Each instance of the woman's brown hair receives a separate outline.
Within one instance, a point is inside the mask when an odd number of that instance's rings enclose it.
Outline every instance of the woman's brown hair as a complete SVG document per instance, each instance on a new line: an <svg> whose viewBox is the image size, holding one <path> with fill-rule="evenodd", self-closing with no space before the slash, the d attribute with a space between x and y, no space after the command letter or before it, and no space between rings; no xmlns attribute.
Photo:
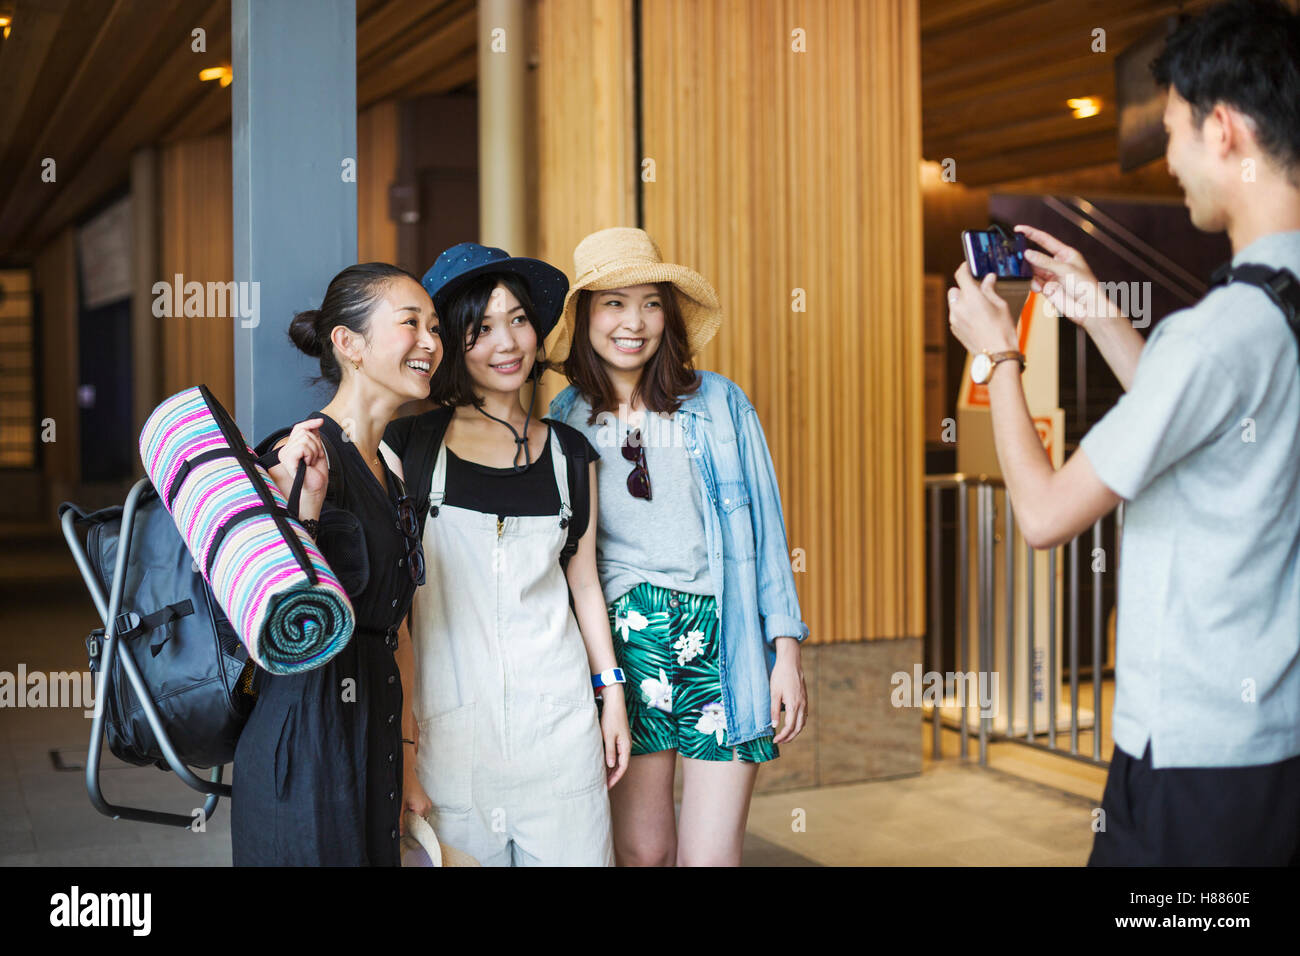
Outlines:
<svg viewBox="0 0 1300 956"><path fill-rule="evenodd" d="M700 387L690 353L685 325L672 282L654 283L659 293L664 313L664 334L659 347L642 371L632 398L640 397L649 411L670 415L680 407L682 398L695 392ZM582 290L575 301L575 325L569 353L563 364L563 372L592 406L588 425L595 424L596 416L605 411L618 412L612 383L599 356L590 342L589 325L592 298L600 291Z"/></svg>

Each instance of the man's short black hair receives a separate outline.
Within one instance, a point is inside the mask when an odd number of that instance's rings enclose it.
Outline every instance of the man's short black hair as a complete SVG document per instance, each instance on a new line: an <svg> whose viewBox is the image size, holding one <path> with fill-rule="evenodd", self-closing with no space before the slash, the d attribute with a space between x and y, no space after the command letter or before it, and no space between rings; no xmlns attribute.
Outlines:
<svg viewBox="0 0 1300 956"><path fill-rule="evenodd" d="M1167 41L1163 50L1150 67L1157 83L1164 87L1172 86L1191 106L1194 121L1199 125L1219 101L1254 119L1258 145L1285 169L1293 182L1300 178L1300 17L1277 0L1229 0L1183 22Z"/></svg>

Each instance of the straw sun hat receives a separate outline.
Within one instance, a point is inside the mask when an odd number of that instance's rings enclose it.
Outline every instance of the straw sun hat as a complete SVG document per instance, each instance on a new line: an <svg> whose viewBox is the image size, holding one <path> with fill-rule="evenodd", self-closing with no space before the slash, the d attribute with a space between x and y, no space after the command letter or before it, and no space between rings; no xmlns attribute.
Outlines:
<svg viewBox="0 0 1300 956"><path fill-rule="evenodd" d="M687 331L689 352L695 356L714 337L720 325L722 315L716 292L704 277L685 266L663 262L659 247L644 230L627 227L613 227L594 232L583 239L574 250L575 279L565 298L561 317L547 344L546 354L549 361L561 362L568 356L575 324L577 294L584 290L605 290L659 282L671 282L678 294L678 304Z"/></svg>
<svg viewBox="0 0 1300 956"><path fill-rule="evenodd" d="M406 830L401 842L401 865L405 867L477 867L482 865L477 859L460 850L440 844L432 825L424 818L407 809L403 814Z"/></svg>

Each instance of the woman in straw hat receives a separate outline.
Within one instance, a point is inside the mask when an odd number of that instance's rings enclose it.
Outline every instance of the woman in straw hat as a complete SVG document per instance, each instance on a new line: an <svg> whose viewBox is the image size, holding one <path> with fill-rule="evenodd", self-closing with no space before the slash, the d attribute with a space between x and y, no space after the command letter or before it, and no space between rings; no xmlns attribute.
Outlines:
<svg viewBox="0 0 1300 956"><path fill-rule="evenodd" d="M715 334L722 319L716 293L702 276L687 267L663 262L654 241L642 229L610 228L588 235L574 251L576 277L547 350L573 383L551 405L550 416L584 431L600 451L597 562L621 668L626 675L633 756L625 780L611 795L616 856L620 865L737 865L758 764L778 756L778 744L792 740L804 726L807 708L799 645L809 632L801 619L772 461L755 410L741 389L720 374L696 371L691 360ZM684 758L681 820L674 820L673 785L676 752Z"/></svg>
<svg viewBox="0 0 1300 956"><path fill-rule="evenodd" d="M543 262L464 242L444 252L422 279L440 319L446 355L431 383L429 397L439 408L392 424L385 441L399 454L412 495L420 502L421 539L428 558L427 583L416 592L410 624L415 653L416 767L434 808L430 820L440 840L488 865L610 865L614 862L607 791L628 767L629 734L609 625L595 564L596 452L579 432L563 424L535 421L531 407L540 370L539 347L559 316L568 283L562 272ZM603 712L597 712L592 686L605 692Z"/></svg>

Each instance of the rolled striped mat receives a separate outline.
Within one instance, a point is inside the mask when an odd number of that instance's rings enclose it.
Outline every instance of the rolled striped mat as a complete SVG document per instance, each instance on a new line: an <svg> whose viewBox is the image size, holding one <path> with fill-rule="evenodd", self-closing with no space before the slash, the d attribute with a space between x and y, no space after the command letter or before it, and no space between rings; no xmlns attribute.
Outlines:
<svg viewBox="0 0 1300 956"><path fill-rule="evenodd" d="M145 469L177 526L191 554L253 660L271 674L299 673L324 664L346 646L356 622L349 598L310 536L289 514L284 496L256 459L230 415L202 384L173 395L154 410L141 432L140 447Z"/></svg>

